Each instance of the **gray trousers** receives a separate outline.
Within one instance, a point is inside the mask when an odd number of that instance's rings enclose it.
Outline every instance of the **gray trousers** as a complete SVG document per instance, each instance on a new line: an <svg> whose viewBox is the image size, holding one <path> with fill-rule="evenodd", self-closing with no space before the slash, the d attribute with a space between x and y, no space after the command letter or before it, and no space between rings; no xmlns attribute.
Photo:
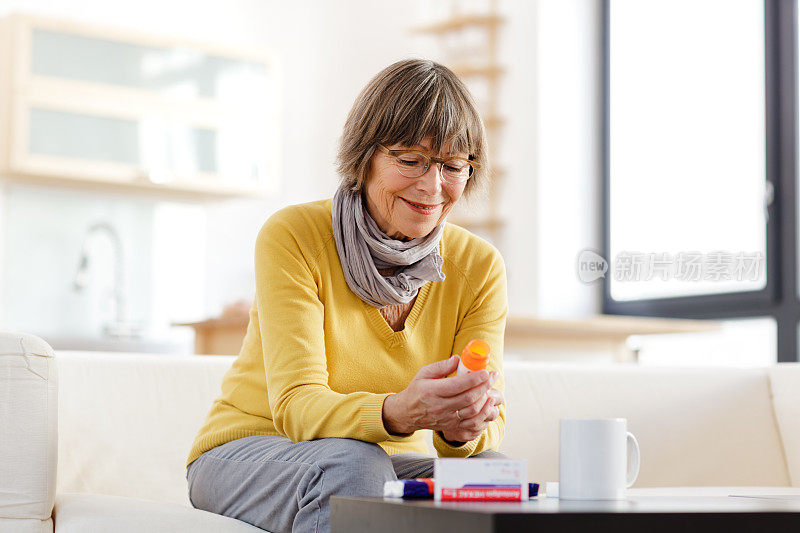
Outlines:
<svg viewBox="0 0 800 533"><path fill-rule="evenodd" d="M329 496L340 495L382 497L384 481L433 476L433 457L424 454L406 453L389 456L378 444L344 438L329 438L295 443L282 436L259 435L234 440L207 451L189 465L187 475L190 502L196 508L235 518L274 533L295 532L328 532L330 528ZM506 458L502 453L486 451L474 456L484 458Z"/></svg>

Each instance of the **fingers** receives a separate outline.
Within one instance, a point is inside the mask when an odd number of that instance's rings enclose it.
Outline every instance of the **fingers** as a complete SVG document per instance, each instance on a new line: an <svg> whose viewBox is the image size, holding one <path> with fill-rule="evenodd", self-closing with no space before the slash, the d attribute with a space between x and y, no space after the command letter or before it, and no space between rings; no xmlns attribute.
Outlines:
<svg viewBox="0 0 800 533"><path fill-rule="evenodd" d="M480 370L460 376L456 376L436 382L433 386L439 396L445 398L452 398L464 393L480 385L488 383L488 387L493 383L492 375L496 381L497 372L490 373L485 370Z"/></svg>
<svg viewBox="0 0 800 533"><path fill-rule="evenodd" d="M496 420L499 416L499 410L494 404L492 398L488 398L482 403L482 407L476 415L466 420L459 410L462 420L456 423L454 427L447 430L446 435L451 435L447 439L453 441L467 442L478 438L483 432L491 421Z"/></svg>
<svg viewBox="0 0 800 533"><path fill-rule="evenodd" d="M502 393L494 389L490 389L486 397L481 399L469 406L458 410L458 414L461 419L458 424L458 428L478 428L476 423L493 421L499 417L499 405L502 404Z"/></svg>
<svg viewBox="0 0 800 533"><path fill-rule="evenodd" d="M471 430L479 434L485 429L488 423L499 417L499 410L494 404L492 398L487 398L477 413L472 417L468 419L464 419L463 414L461 423L458 425L459 429Z"/></svg>
<svg viewBox="0 0 800 533"><path fill-rule="evenodd" d="M442 400L443 407L452 411L466 409L473 415L480 409L492 389L493 380L491 379L481 382L480 384L456 396ZM493 401L497 398L492 395ZM476 402L480 405L475 407Z"/></svg>
<svg viewBox="0 0 800 533"><path fill-rule="evenodd" d="M486 393L494 399L494 405L498 406L502 404L504 400L504 397L502 391L492 388Z"/></svg>
<svg viewBox="0 0 800 533"><path fill-rule="evenodd" d="M481 416L485 416L484 420L488 423L499 418L499 407L503 402L503 396L502 392L496 389L490 389L487 394L487 399L480 412L475 415L475 418L481 418Z"/></svg>
<svg viewBox="0 0 800 533"><path fill-rule="evenodd" d="M453 431L460 427L461 420L476 418L487 402L492 406L501 404L504 399L501 392L491 388L493 383L500 377L498 372L488 372L484 370L445 379L425 377L451 373L457 366L459 359L455 356L450 359L436 362L421 369L403 393L408 395L411 400L406 403L407 418L413 422L413 426L418 429L448 430ZM448 368L448 361L452 361L452 368ZM447 393L455 393L448 397ZM459 410L458 417L455 410Z"/></svg>
<svg viewBox="0 0 800 533"><path fill-rule="evenodd" d="M454 372L458 367L459 360L458 356L454 355L449 358L422 367L416 374L416 378L429 379L434 379L443 378Z"/></svg>
<svg viewBox="0 0 800 533"><path fill-rule="evenodd" d="M494 399L482 393L477 399L468 405L458 408L459 414L462 420L467 420L476 417L481 412L486 402L493 403Z"/></svg>
<svg viewBox="0 0 800 533"><path fill-rule="evenodd" d="M485 417L484 421L488 426L488 423L493 421L499 418L499 409L498 405L493 405L489 404L485 410Z"/></svg>
<svg viewBox="0 0 800 533"><path fill-rule="evenodd" d="M488 381L479 385L452 398L442 400L441 403L443 409L453 412L458 409L459 411L463 410L468 413L471 418L482 406L487 397L487 392L491 386ZM474 406L477 403L481 405L475 410Z"/></svg>

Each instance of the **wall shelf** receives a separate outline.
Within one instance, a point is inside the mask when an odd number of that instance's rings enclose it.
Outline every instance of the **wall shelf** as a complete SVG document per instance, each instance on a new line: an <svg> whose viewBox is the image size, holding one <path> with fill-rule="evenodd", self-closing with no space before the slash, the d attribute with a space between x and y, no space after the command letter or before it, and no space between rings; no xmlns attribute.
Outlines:
<svg viewBox="0 0 800 533"><path fill-rule="evenodd" d="M496 78L504 74L504 69L497 65L488 64L484 65L454 64L449 67L460 77L465 78L477 77Z"/></svg>
<svg viewBox="0 0 800 533"><path fill-rule="evenodd" d="M456 15L447 20L431 24L419 26L412 28L412 32L417 33L439 34L459 31L471 26L497 26L503 23L503 18L495 14L468 14L466 15Z"/></svg>
<svg viewBox="0 0 800 533"><path fill-rule="evenodd" d="M499 136L506 122L499 114L500 83L505 71L498 58L499 32L505 20L499 13L497 0L490 0L487 12L469 13L461 11L462 6L456 1L450 2L450 16L446 19L410 27L411 33L433 36L441 44L446 57L439 61L446 65L469 86L473 83L480 83L484 100L478 103L488 138L490 159L494 161L494 155L498 150L500 141ZM500 248L505 222L500 215L499 194L504 170L494 167L490 177L486 206L488 213L472 213L462 212L454 213L450 221L478 233Z"/></svg>

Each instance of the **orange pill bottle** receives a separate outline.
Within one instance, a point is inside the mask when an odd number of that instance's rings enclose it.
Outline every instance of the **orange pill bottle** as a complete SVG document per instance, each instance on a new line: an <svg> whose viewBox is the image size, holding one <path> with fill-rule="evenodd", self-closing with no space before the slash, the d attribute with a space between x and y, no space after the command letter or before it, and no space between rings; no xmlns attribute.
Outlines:
<svg viewBox="0 0 800 533"><path fill-rule="evenodd" d="M470 372L486 369L490 355L490 348L487 343L479 339L473 339L467 343L460 356L460 360L456 374L458 376L464 375Z"/></svg>

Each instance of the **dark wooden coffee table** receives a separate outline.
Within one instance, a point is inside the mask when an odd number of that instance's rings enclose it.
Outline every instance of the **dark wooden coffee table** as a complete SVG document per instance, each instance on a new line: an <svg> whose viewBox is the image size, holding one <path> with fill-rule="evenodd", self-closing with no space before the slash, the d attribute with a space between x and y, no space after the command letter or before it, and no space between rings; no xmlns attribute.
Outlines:
<svg viewBox="0 0 800 533"><path fill-rule="evenodd" d="M416 533L443 532L474 533L534 531L581 532L613 532L678 533L721 531L770 531L800 532L800 487L679 487L674 488L629 489L627 499L618 501L571 501L541 496L526 502L455 502L409 501L374 498L331 497L331 524L333 533L376 532L383 533L406 532Z"/></svg>

